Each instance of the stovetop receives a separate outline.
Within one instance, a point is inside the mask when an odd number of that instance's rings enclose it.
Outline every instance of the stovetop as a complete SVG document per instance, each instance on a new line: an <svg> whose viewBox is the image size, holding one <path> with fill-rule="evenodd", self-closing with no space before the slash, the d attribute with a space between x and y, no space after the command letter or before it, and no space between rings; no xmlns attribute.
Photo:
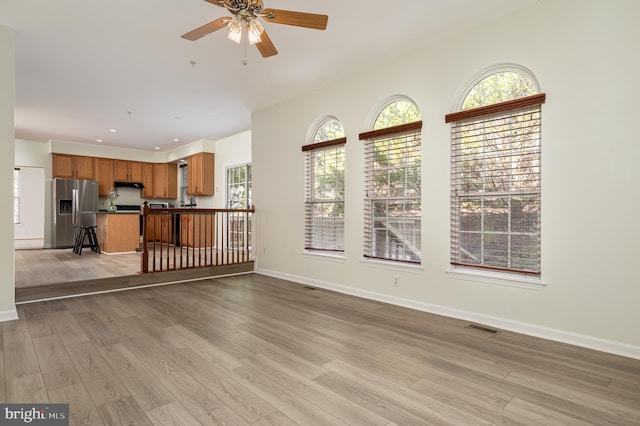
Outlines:
<svg viewBox="0 0 640 426"><path fill-rule="evenodd" d="M119 212L140 212L140 205L116 205L116 211Z"/></svg>

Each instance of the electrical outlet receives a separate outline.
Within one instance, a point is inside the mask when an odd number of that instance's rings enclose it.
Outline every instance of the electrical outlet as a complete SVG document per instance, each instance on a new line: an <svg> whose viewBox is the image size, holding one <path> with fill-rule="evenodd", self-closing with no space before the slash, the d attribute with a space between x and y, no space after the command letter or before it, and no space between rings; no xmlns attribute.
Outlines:
<svg viewBox="0 0 640 426"><path fill-rule="evenodd" d="M394 277L393 282L393 286L395 287L399 287L399 281L398 277Z"/></svg>

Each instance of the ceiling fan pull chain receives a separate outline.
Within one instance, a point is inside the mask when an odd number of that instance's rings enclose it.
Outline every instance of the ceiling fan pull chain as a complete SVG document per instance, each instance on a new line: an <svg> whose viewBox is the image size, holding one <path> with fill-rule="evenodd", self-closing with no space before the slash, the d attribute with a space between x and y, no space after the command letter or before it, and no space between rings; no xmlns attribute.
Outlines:
<svg viewBox="0 0 640 426"><path fill-rule="evenodd" d="M248 33L246 38L245 36L244 39L244 57L242 63L246 66L248 62L247 57L247 43ZM246 31L246 28L245 29Z"/></svg>

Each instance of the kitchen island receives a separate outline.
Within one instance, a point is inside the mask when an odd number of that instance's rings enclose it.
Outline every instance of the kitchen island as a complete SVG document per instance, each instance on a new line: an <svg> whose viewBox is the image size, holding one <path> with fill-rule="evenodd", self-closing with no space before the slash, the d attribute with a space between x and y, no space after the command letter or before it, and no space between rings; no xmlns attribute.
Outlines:
<svg viewBox="0 0 640 426"><path fill-rule="evenodd" d="M140 216L138 212L125 213L121 212L116 213L106 212L98 212L96 219L98 241L102 252L108 254L134 252L140 247Z"/></svg>

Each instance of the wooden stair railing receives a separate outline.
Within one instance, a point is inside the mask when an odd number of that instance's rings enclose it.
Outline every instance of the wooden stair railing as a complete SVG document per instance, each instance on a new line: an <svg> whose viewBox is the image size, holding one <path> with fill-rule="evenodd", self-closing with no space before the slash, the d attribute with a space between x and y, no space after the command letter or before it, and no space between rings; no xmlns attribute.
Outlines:
<svg viewBox="0 0 640 426"><path fill-rule="evenodd" d="M253 261L251 250L252 218L255 208L247 209L208 209L186 208L151 208L146 201L141 211L142 221L141 273L167 271L244 263Z"/></svg>

